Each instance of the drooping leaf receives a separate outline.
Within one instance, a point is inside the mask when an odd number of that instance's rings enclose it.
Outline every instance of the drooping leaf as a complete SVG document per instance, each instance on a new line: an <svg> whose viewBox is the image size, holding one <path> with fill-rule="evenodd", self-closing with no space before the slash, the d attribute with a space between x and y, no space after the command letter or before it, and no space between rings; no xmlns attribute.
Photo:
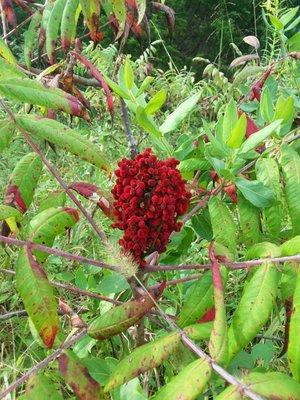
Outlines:
<svg viewBox="0 0 300 400"><path fill-rule="evenodd" d="M4 96L18 103L28 103L33 105L37 105L56 110L60 110L70 114L85 118L87 118L87 114L85 109L81 103L73 96L57 88L46 88L39 82L28 79L10 78L12 79L0 80L0 93Z"/></svg>
<svg viewBox="0 0 300 400"><path fill-rule="evenodd" d="M250 278L245 284L241 299L233 315L232 323L228 332L229 361L245 346L255 337L267 321L273 308L276 297L279 275L274 264L267 261L254 269ZM248 253L248 257L255 258L274 256L272 257L280 256L280 249L275 245L267 243L263 243L253 246Z"/></svg>
<svg viewBox="0 0 300 400"><path fill-rule="evenodd" d="M152 6L155 10L156 9L165 13L166 17L167 25L170 35L172 35L175 27L175 13L173 9L165 4L164 3L156 2L152 1Z"/></svg>
<svg viewBox="0 0 300 400"><path fill-rule="evenodd" d="M211 367L206 360L199 359L189 364L187 367L186 367L164 387L158 391L158 393L151 397L151 400L191 400L195 399L202 393L206 386L206 385L210 378L211 374Z"/></svg>
<svg viewBox="0 0 300 400"><path fill-rule="evenodd" d="M202 93L196 93L190 97L178 106L166 119L159 129L164 134L168 133L177 129L181 122L193 111L197 104L200 98L201 94Z"/></svg>
<svg viewBox="0 0 300 400"><path fill-rule="evenodd" d="M6 192L4 203L7 205L11 205L15 207L23 213L27 210L31 203L33 198L34 192L41 174L42 170L42 162L39 156L34 153L28 153L18 162L13 171L11 175L10 180Z"/></svg>
<svg viewBox="0 0 300 400"><path fill-rule="evenodd" d="M43 373L39 373L41 374L31 376L28 381L26 385L25 394L25 400L37 400L44 399L63 400L63 398L59 392L55 388L53 382Z"/></svg>
<svg viewBox="0 0 300 400"><path fill-rule="evenodd" d="M297 400L300 396L300 385L294 380L287 375L279 372L270 372L264 373L256 372L252 372L243 378L243 382L247 385L250 390L268 399L285 400ZM217 396L216 396L215 400L241 400L244 399L237 386L230 386Z"/></svg>
<svg viewBox="0 0 300 400"><path fill-rule="evenodd" d="M160 295L164 287L162 284L159 290L151 294L151 296L145 293L141 298L127 302L119 306L113 308L99 317L98 317L89 325L88 334L92 337L101 340L108 338L127 330L131 326L138 322L154 305L153 299L157 299Z"/></svg>
<svg viewBox="0 0 300 400"><path fill-rule="evenodd" d="M247 126L247 118L245 113L243 113L238 120L234 126L226 143L230 148L239 148L244 140Z"/></svg>
<svg viewBox="0 0 300 400"><path fill-rule="evenodd" d="M296 281L296 285L293 298L293 307L290 322L289 334L288 351L287 351L289 366L293 376L296 381L300 382L300 346L299 335L300 313L300 269L298 269L297 277Z"/></svg>
<svg viewBox="0 0 300 400"><path fill-rule="evenodd" d="M147 104L147 105L145 108L145 112L150 115L152 115L158 111L163 105L165 102L167 98L167 94L165 90L163 89L162 89L154 95Z"/></svg>
<svg viewBox="0 0 300 400"><path fill-rule="evenodd" d="M263 128L254 134L252 135L244 142L239 150L239 154L244 154L254 149L268 137L276 130L280 127L281 123L281 119L273 122L269 125Z"/></svg>
<svg viewBox="0 0 300 400"><path fill-rule="evenodd" d="M9 218L13 218L18 222L22 220L22 214L16 208L5 205L0 205L0 222Z"/></svg>
<svg viewBox="0 0 300 400"><path fill-rule="evenodd" d="M259 209L253 205L247 200L245 198L240 192L238 195L238 200L237 205L241 230L241 242L247 246L251 246L261 241L261 227Z"/></svg>
<svg viewBox="0 0 300 400"><path fill-rule="evenodd" d="M272 238L277 239L279 236L281 228L282 213L281 198L282 194L281 190L280 177L278 166L275 160L271 158L262 158L256 161L256 174L258 181L262 182L265 186L272 190L273 195L274 199L274 204L268 207L263 210L267 232Z"/></svg>
<svg viewBox="0 0 300 400"><path fill-rule="evenodd" d="M255 49L257 50L260 46L260 43L257 37L255 36L247 36L243 38L243 41L251 46Z"/></svg>
<svg viewBox="0 0 300 400"><path fill-rule="evenodd" d="M107 171L110 171L109 163L106 158L101 149L78 132L71 129L59 122L51 119L43 118L37 118L33 116L20 116L16 117L18 126L19 125L27 132L31 135L35 136L48 141L68 151L81 159Z"/></svg>
<svg viewBox="0 0 300 400"><path fill-rule="evenodd" d="M295 235L300 234L300 204L299 200L300 196L300 157L298 153L288 146L284 146L282 149L281 164L283 173L284 183L284 188L286 201L288 208L294 234Z"/></svg>
<svg viewBox="0 0 300 400"><path fill-rule="evenodd" d="M19 65L9 63L5 58L0 57L0 79L2 80L12 78L27 78L27 75L17 66Z"/></svg>
<svg viewBox="0 0 300 400"><path fill-rule="evenodd" d="M113 12L117 19L119 24L119 29L118 36L116 37L120 37L124 30L126 17L126 12L125 1L123 0L111 0L112 8Z"/></svg>
<svg viewBox="0 0 300 400"><path fill-rule="evenodd" d="M42 19L42 14L40 10L37 10L34 14L30 22L29 27L24 36L24 57L25 63L28 69L30 69L31 65L31 60L33 57L35 46L37 45L38 39L38 32Z"/></svg>
<svg viewBox="0 0 300 400"><path fill-rule="evenodd" d="M52 247L55 237L63 233L75 225L79 218L78 213L75 209L67 207L59 207L57 208L49 208L36 215L29 223L27 233L28 237L32 242L45 245L49 247ZM49 255L45 253L38 250L33 250L33 254L36 258L38 262L44 262Z"/></svg>
<svg viewBox="0 0 300 400"><path fill-rule="evenodd" d="M274 202L274 195L271 189L270 189L261 182L254 180L251 181L241 177L238 177L234 180L237 187L241 192L246 199L256 207L263 208L271 206Z"/></svg>
<svg viewBox="0 0 300 400"><path fill-rule="evenodd" d="M101 5L99 0L79 0L81 6L85 21L89 29L91 39L96 42L100 40L101 40L102 36L101 32L99 32L99 25L100 7Z"/></svg>
<svg viewBox="0 0 300 400"><path fill-rule="evenodd" d="M103 400L108 398L103 394L103 391L99 383L91 377L86 366L82 362L76 355L73 351L69 350L65 350L60 356L58 360L59 364L59 370L65 381L69 385L76 396L80 400Z"/></svg>
<svg viewBox="0 0 300 400"><path fill-rule="evenodd" d="M211 322L201 322L191 325L187 326L183 329L186 334L187 334L189 338L196 341L209 339L213 325L213 323Z"/></svg>
<svg viewBox="0 0 300 400"><path fill-rule="evenodd" d="M147 114L144 108L138 105L136 113L136 118L139 125L147 132L157 139L162 139L162 134L151 117L147 115Z"/></svg>
<svg viewBox="0 0 300 400"><path fill-rule="evenodd" d="M228 248L230 252L234 255L236 254L236 246L237 248L236 239L236 225L234 221L233 217L228 207L220 199L214 196L209 200L208 206L211 219L212 227L215 241L219 243Z"/></svg>
<svg viewBox="0 0 300 400"><path fill-rule="evenodd" d="M46 50L48 58L51 64L54 64L56 61L55 53L55 49L58 38L59 30L64 9L66 5L67 0L55 0L49 19L47 23L46 32Z"/></svg>
<svg viewBox="0 0 300 400"><path fill-rule="evenodd" d="M181 342L180 334L176 332L166 335L142 346L138 347L131 353L120 361L106 385L104 389L105 391L109 391L125 383L143 373L160 365L176 350Z"/></svg>
<svg viewBox="0 0 300 400"><path fill-rule="evenodd" d="M212 275L211 271L206 271L201 278L190 287L184 299L184 303L181 309L178 319L178 325L181 327L185 327L192 324L196 323L214 304L213 292ZM222 267L222 272L223 282L225 283L227 279L227 269L224 267Z"/></svg>
<svg viewBox="0 0 300 400"><path fill-rule="evenodd" d="M7 120L4 120L0 121L0 152L2 152L9 144L13 136L15 131L15 127L12 123Z"/></svg>
<svg viewBox="0 0 300 400"><path fill-rule="evenodd" d="M39 213L47 209L54 207L62 207L65 205L67 197L66 192L62 190L54 190L56 191L48 192L45 197L45 198L42 199L39 206L38 213Z"/></svg>
<svg viewBox="0 0 300 400"><path fill-rule="evenodd" d="M251 61L260 59L258 58L260 57L256 54L248 54L237 57L233 60L229 66L230 68L234 68L240 65L246 64L244 63Z"/></svg>
<svg viewBox="0 0 300 400"><path fill-rule="evenodd" d="M63 51L67 51L74 41L76 36L77 22L79 15L78 8L79 10L79 0L67 0L67 2L63 12L61 23L61 40Z"/></svg>
<svg viewBox="0 0 300 400"><path fill-rule="evenodd" d="M290 256L298 254L300 254L300 235L299 235L285 242L280 246L281 250L281 255L284 256Z"/></svg>
<svg viewBox="0 0 300 400"><path fill-rule="evenodd" d="M43 12L42 15L41 26L39 31L39 35L38 39L39 43L39 49L40 51L43 47L46 39L46 31L49 19L54 5L54 1L50 0L46 0L44 6Z"/></svg>
<svg viewBox="0 0 300 400"><path fill-rule="evenodd" d="M134 84L134 75L130 59L131 58L127 57L126 58L124 66L124 73L125 83L128 90L131 90ZM123 4L124 6L124 1Z"/></svg>
<svg viewBox="0 0 300 400"><path fill-rule="evenodd" d="M226 144L230 137L232 132L238 121L238 118L237 105L233 98L232 98L226 107L224 115L222 129L223 127L223 135L222 135L224 144L225 142Z"/></svg>
<svg viewBox="0 0 300 400"><path fill-rule="evenodd" d="M144 18L146 10L147 3L146 0L136 0L138 12L138 20L137 24L139 25L142 21Z"/></svg>
<svg viewBox="0 0 300 400"><path fill-rule="evenodd" d="M0 56L4 58L6 60L11 64L17 65L17 62L15 58L10 49L2 38L0 38Z"/></svg>
<svg viewBox="0 0 300 400"><path fill-rule="evenodd" d="M57 333L59 329L59 322L57 310L57 302L52 287L49 282L46 274L42 266L38 264L31 253L28 248L20 249L16 264L16 284L17 290L21 297L27 312L45 345L49 348L51 348L54 342Z"/></svg>

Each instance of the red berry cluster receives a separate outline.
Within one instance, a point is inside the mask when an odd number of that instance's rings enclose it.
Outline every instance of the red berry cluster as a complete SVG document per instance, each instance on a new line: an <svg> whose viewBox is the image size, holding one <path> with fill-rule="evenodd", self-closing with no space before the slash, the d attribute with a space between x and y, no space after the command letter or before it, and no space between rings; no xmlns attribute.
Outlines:
<svg viewBox="0 0 300 400"><path fill-rule="evenodd" d="M117 180L112 192L115 200L114 205L114 213L116 221L112 226L124 231L123 237L119 242L125 251L130 252L142 267L144 256L154 251L160 253L164 252L172 232L180 230L182 224L176 220L188 210L191 195L186 189L185 183L176 167L180 163L176 159L158 160L149 148L132 160L126 159L121 160L115 173Z"/></svg>

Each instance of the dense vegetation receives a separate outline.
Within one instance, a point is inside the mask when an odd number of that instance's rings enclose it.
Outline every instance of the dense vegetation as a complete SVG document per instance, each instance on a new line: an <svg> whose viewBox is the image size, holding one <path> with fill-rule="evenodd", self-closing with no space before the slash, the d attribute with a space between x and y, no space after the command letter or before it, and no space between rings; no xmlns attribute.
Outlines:
<svg viewBox="0 0 300 400"><path fill-rule="evenodd" d="M1 399L111 399L115 400L270 399L300 400L300 270L300 134L299 130L300 90L300 14L296 2L275 0L260 2L195 1L157 2L141 0L47 0L43 2L0 0L2 35L0 42L0 224L0 283Z"/></svg>

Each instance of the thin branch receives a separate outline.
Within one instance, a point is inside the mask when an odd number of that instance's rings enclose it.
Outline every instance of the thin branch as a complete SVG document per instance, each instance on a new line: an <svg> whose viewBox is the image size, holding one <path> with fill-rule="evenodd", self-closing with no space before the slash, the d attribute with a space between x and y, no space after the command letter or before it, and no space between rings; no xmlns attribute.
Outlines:
<svg viewBox="0 0 300 400"><path fill-rule="evenodd" d="M7 27L6 23L4 10L3 7L1 0L0 3L0 10L1 16L2 28L4 36L2 37L6 37L7 35ZM4 40L7 44L7 40L5 39Z"/></svg>
<svg viewBox="0 0 300 400"><path fill-rule="evenodd" d="M75 343L86 335L88 329L82 329L77 333L69 339L67 340L57 349L50 355L38 363L5 389L0 395L0 399L3 399L9 394L16 389L21 385L27 380L28 380L31 375L35 374L39 371L47 366L51 362L58 358L62 354L64 350L71 347Z"/></svg>
<svg viewBox="0 0 300 400"><path fill-rule="evenodd" d="M132 160L138 154L137 143L133 135L130 125L128 112L127 107L124 100L122 98L121 101L121 114L125 129L126 136L129 144L129 145L130 152Z"/></svg>
<svg viewBox="0 0 300 400"><path fill-rule="evenodd" d="M31 242L32 241L26 241L0 235L0 241L6 244L13 245L20 247L30 247L30 248L45 252L45 253L58 256L69 260L74 261L85 264L92 265L97 267L106 269L118 272L120 271L120 267L108 264L98 260L92 259L78 255L73 254L54 248L47 247L47 246Z"/></svg>
<svg viewBox="0 0 300 400"><path fill-rule="evenodd" d="M18 29L25 25L33 18L34 14L32 14L28 17L14 28L10 31L3 35L2 38L3 39L5 40L7 38L11 35L15 33Z"/></svg>
<svg viewBox="0 0 300 400"><path fill-rule="evenodd" d="M4 314L0 314L0 320L2 321L10 319L16 317L28 316L28 314L26 310L16 310L18 311L14 311L8 312ZM88 312L88 310L84 309L85 310L80 310L76 313L78 314L82 314ZM61 311L58 311L58 314L61 315L66 315L66 313Z"/></svg>

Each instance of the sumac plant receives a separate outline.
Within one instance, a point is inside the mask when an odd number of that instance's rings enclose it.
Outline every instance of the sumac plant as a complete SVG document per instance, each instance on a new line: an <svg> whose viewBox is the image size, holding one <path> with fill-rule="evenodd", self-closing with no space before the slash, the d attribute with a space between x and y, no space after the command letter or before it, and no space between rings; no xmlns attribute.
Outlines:
<svg viewBox="0 0 300 400"><path fill-rule="evenodd" d="M1 164L0 247L1 361L2 399L144 399L181 400L204 399L300 399L300 254L299 55L299 33L292 33L299 24L298 8L280 10L265 4L263 16L273 36L272 52L261 52L258 38L248 35L243 41L254 50L233 60L227 77L211 63L206 67L204 77L178 105L174 105L167 90L158 86L163 72L152 65L152 77L147 60L135 62L121 51L131 30L140 40L149 29L149 20L154 11L165 11L169 30L174 28L174 11L163 2L108 0L47 0L41 5L31 1L2 1L3 37L0 41L0 138ZM103 17L114 30L119 53L101 46ZM30 16L21 22L15 7L20 7ZM13 28L18 23L27 24L25 35ZM22 39L24 53L20 54L15 35Z"/></svg>

